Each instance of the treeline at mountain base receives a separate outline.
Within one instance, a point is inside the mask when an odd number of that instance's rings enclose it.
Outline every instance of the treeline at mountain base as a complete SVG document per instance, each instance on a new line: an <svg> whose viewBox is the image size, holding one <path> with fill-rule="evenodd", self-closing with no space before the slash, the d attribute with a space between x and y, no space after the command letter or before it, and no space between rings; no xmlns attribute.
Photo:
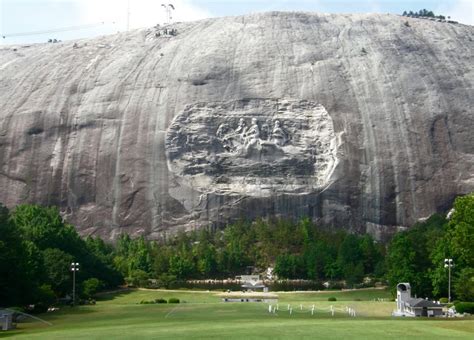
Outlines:
<svg viewBox="0 0 474 340"><path fill-rule="evenodd" d="M389 285L393 292L398 282L409 282L416 296L440 298L448 296L448 276L444 264L444 258L452 258L455 265L452 269L453 297L465 301L474 301L474 194L456 198L453 212L448 220L442 215L434 215L424 222L396 234L388 244L377 243L370 235L356 235L341 230L333 231L319 227L307 219L294 222L278 219L272 220L240 221L220 230L203 229L186 233L182 232L159 241L148 241L141 237L133 239L127 235L121 235L115 244L108 244L99 238L81 238L73 227L62 219L57 208L22 204L11 211L0 205L0 307L17 306L32 306L39 311L61 301L70 301L72 288L71 262L78 262L80 270L76 274L78 296L82 299L92 298L99 290L111 289L124 284L137 287L169 287L175 283L193 279L222 279L244 274L251 268L261 274L270 266L278 279L305 279L316 283L329 282L332 287L359 287L381 282Z"/></svg>

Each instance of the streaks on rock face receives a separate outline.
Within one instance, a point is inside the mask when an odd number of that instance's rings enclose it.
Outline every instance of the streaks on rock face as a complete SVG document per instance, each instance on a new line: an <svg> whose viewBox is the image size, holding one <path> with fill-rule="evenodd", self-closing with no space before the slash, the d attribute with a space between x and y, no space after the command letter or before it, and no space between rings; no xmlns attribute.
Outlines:
<svg viewBox="0 0 474 340"><path fill-rule="evenodd" d="M168 130L166 143L169 169L186 185L203 192L236 193L252 196L266 196L283 193L287 194L319 191L327 185L337 162L336 154L338 145L331 118L323 106L313 102L300 100L249 99L236 101L215 103L199 103L187 106L181 114L177 115Z"/></svg>

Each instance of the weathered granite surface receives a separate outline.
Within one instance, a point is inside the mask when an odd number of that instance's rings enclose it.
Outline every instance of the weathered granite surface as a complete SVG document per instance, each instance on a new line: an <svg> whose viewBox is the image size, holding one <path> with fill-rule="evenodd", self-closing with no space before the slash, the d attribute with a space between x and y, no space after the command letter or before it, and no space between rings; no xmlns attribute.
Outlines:
<svg viewBox="0 0 474 340"><path fill-rule="evenodd" d="M175 24L176 35L154 28L75 42L0 47L0 201L10 206L25 202L59 205L67 219L76 225L83 234L96 234L113 239L120 232L158 237L161 233L227 222L230 218L266 216L310 217L320 223L375 234L378 238L449 206L454 197L474 190L474 118L473 111L474 55L474 27L378 14L340 15L274 12Z"/></svg>

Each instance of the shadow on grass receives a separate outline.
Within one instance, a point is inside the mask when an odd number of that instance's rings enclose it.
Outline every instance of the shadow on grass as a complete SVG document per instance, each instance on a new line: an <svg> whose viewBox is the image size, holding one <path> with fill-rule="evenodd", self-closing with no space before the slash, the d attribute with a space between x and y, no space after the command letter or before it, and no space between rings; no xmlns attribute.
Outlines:
<svg viewBox="0 0 474 340"><path fill-rule="evenodd" d="M114 300L114 299L119 297L123 297L137 291L136 289L127 288L125 289L109 292L105 292L101 293L96 296L96 301L109 301Z"/></svg>
<svg viewBox="0 0 474 340"><path fill-rule="evenodd" d="M47 325L37 320L31 318L27 318L19 322L15 323L17 328L13 330L4 332L0 332L0 338L12 337L23 334L24 332L29 330L31 326L35 327L45 328L54 327L57 320L62 320L65 315L83 315L90 314L95 312L94 306L88 306L84 308L86 306L69 307L71 306L64 306L58 311L34 315L35 316L48 322L52 323L52 325ZM22 327L26 325L26 328Z"/></svg>

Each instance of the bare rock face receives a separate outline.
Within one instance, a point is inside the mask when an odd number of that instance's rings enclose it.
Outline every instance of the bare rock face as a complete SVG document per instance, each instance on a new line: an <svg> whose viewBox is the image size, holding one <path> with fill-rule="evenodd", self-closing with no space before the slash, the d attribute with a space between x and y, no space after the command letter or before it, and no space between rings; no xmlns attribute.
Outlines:
<svg viewBox="0 0 474 340"><path fill-rule="evenodd" d="M303 13L267 13L241 17L221 18L134 31L90 40L27 46L5 46L0 48L0 201L11 207L24 202L59 205L66 218L84 234L96 234L112 239L122 232L154 238L179 229L222 224L235 219L274 216L296 218L308 216L322 225L337 226L360 232L369 232L380 238L448 206L457 195L474 191L474 128L473 101L474 27L387 15L334 15Z"/></svg>

